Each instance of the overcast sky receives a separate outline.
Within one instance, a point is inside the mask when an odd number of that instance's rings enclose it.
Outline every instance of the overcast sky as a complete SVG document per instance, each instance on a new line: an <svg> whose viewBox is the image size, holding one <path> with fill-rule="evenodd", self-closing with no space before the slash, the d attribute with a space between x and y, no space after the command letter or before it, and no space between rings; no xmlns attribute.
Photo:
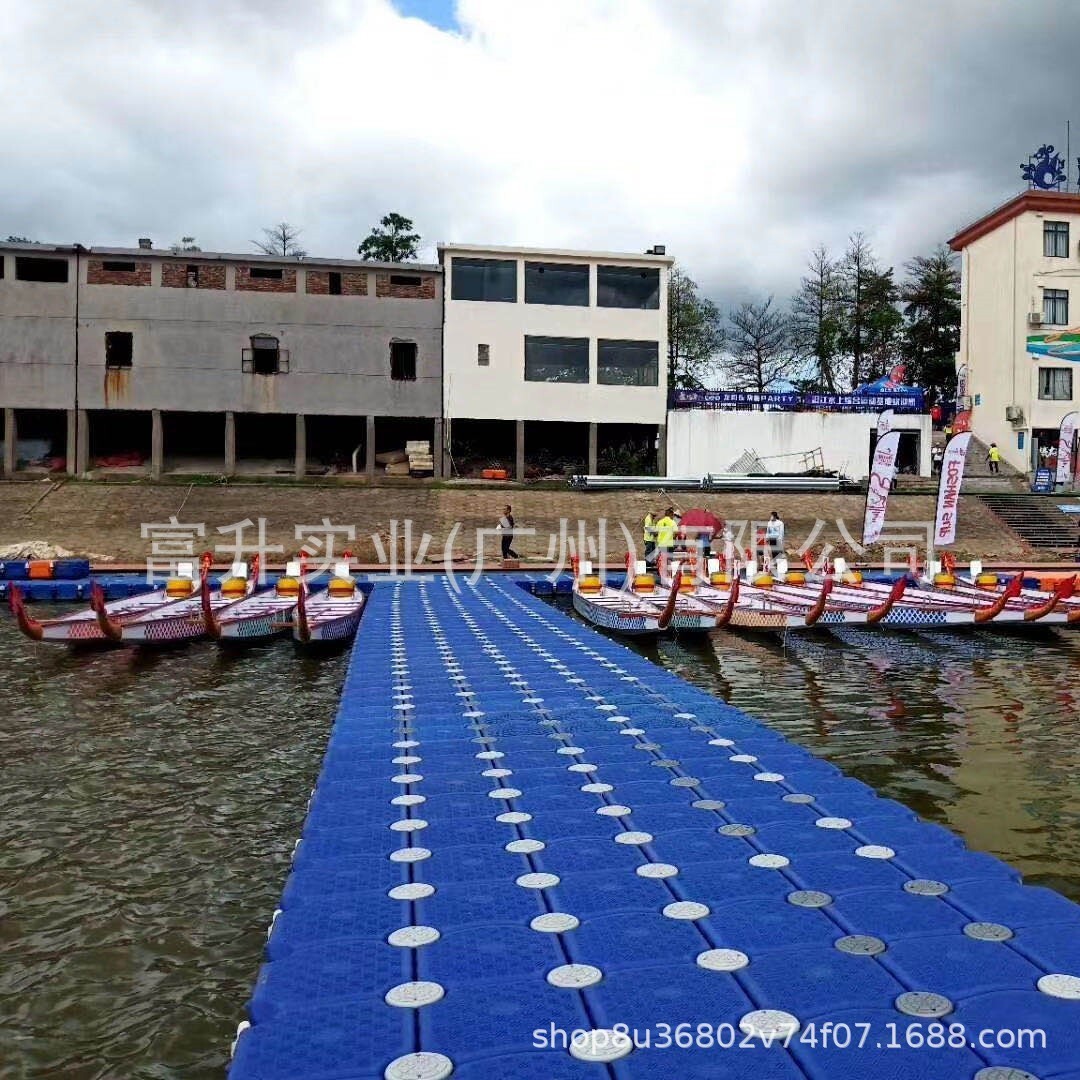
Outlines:
<svg viewBox="0 0 1080 1080"><path fill-rule="evenodd" d="M189 233L207 250L248 251L261 226L284 219L299 225L311 254L347 257L381 214L395 209L415 219L430 259L439 240L638 251L660 242L721 303L769 290L786 297L798 283L808 250L821 241L838 250L853 229L865 230L884 262L900 265L1021 189L1018 163L1043 141L1064 147L1065 119L1080 120L1080 9L1070 2L957 0L395 0L0 0L0 231L48 241L127 246L148 235L161 247ZM1070 179L1076 181L1080 123L1076 124Z"/></svg>

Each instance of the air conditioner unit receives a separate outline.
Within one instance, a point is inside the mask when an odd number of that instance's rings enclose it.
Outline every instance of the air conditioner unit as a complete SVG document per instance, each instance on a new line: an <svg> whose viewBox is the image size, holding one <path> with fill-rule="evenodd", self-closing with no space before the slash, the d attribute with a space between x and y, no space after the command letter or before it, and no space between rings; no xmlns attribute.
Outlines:
<svg viewBox="0 0 1080 1080"><path fill-rule="evenodd" d="M1005 417L1008 422L1015 424L1022 423L1023 419L1023 411L1021 407L1014 405L1007 405L1005 411Z"/></svg>
<svg viewBox="0 0 1080 1080"><path fill-rule="evenodd" d="M1028 316L1028 324L1034 326L1041 326L1043 322L1043 312L1030 312Z"/></svg>

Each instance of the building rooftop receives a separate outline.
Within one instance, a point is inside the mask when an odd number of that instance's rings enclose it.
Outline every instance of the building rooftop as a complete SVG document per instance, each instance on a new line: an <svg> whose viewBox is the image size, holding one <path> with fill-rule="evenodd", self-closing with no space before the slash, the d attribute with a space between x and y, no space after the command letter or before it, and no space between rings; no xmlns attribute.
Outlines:
<svg viewBox="0 0 1080 1080"><path fill-rule="evenodd" d="M0 250L42 255L57 254L69 255L78 251L89 257L155 258L180 259L191 262L206 261L210 262L263 263L275 265L314 267L331 267L437 273L442 273L442 268L436 264L412 262L383 262L366 260L325 258L307 255L302 257L269 255L261 253L230 253L205 251L189 252L175 252L170 249L93 246L85 247L79 244L15 243L0 241Z"/></svg>
<svg viewBox="0 0 1080 1080"><path fill-rule="evenodd" d="M664 254L658 255L651 251L639 253L527 247L521 246L507 246L446 242L440 242L437 247L440 257L444 251L452 254L465 253L481 255L589 260L601 260L615 262L629 262L665 266L674 265L674 257Z"/></svg>
<svg viewBox="0 0 1080 1080"><path fill-rule="evenodd" d="M1080 213L1080 193L1036 190L1027 190L1020 193L961 230L947 242L952 251L960 251L966 246L1028 210L1053 213L1070 212Z"/></svg>

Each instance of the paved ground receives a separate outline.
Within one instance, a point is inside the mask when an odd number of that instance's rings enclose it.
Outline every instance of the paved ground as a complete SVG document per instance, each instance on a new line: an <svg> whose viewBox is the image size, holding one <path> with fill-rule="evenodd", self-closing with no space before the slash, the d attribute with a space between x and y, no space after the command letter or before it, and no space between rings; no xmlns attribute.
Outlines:
<svg viewBox="0 0 1080 1080"><path fill-rule="evenodd" d="M448 540L456 557L472 559L477 549L477 530L493 528L506 502L511 502L519 528L536 530L536 536L521 536L514 544L525 560L557 561L561 528L576 541L580 530L596 544L604 522L610 559L620 560L627 547L622 527L640 544L640 521L648 509L663 510L669 499L649 493L580 493L558 490L501 490L436 487L353 488L332 486L224 485L201 486L68 482L53 490L44 482L0 482L0 546L19 541L46 540L81 553L113 556L119 561L141 561L151 554L152 535L142 535L146 527L169 522L174 514L182 525L203 526L206 535L194 539L195 552L235 543L235 531L216 531L248 519L256 523L244 532L247 546L257 543L257 519L265 519L265 542L293 553L303 540L296 537L296 526L318 527L325 517L338 526L352 525L357 533L354 541L337 540L337 551L348 545L362 562L388 559L396 521L400 560L405 522L411 519L414 554L424 532L430 534L426 560L441 563ZM825 543L853 560L881 561L881 547L862 554L851 545L860 538L864 504L862 495L722 495L680 497L683 509L700 504L732 522L764 522L773 508L786 520L789 553L808 542L816 553ZM1021 541L974 497L962 497L957 555L989 559L1032 557ZM916 535L923 550L934 511L933 496L896 494L891 499L888 529L909 538L896 544L906 547ZM493 534L484 539L484 551L493 555L499 546ZM741 535L744 547L751 532L749 525Z"/></svg>

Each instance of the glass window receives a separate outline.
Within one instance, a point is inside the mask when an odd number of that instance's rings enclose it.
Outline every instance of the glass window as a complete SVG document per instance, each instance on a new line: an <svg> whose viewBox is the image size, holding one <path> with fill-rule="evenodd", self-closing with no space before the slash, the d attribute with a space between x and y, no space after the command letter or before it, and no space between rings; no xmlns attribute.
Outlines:
<svg viewBox="0 0 1080 1080"><path fill-rule="evenodd" d="M655 309L659 308L659 270L654 268L637 268L599 265L597 269L597 304L601 307Z"/></svg>
<svg viewBox="0 0 1080 1080"><path fill-rule="evenodd" d="M525 381L533 381L571 383L589 383L589 339L525 336Z"/></svg>
<svg viewBox="0 0 1080 1080"><path fill-rule="evenodd" d="M1049 325L1068 325L1069 294L1067 290L1043 289L1043 323Z"/></svg>
<svg viewBox="0 0 1080 1080"><path fill-rule="evenodd" d="M1071 400L1073 395L1072 390L1072 370L1068 368L1041 368L1038 373L1039 381L1039 387L1038 396L1040 400Z"/></svg>
<svg viewBox="0 0 1080 1080"><path fill-rule="evenodd" d="M497 302L517 302L517 263L511 260L454 257L452 261L452 278L451 293L452 299Z"/></svg>
<svg viewBox="0 0 1080 1080"><path fill-rule="evenodd" d="M658 386L659 346L656 341L608 340L601 339L598 343L598 383L607 385Z"/></svg>
<svg viewBox="0 0 1080 1080"><path fill-rule="evenodd" d="M1057 221L1044 221L1044 256L1053 257L1068 257L1069 251L1069 223Z"/></svg>
<svg viewBox="0 0 1080 1080"><path fill-rule="evenodd" d="M589 265L549 263L525 262L525 303L570 306L589 306Z"/></svg>

